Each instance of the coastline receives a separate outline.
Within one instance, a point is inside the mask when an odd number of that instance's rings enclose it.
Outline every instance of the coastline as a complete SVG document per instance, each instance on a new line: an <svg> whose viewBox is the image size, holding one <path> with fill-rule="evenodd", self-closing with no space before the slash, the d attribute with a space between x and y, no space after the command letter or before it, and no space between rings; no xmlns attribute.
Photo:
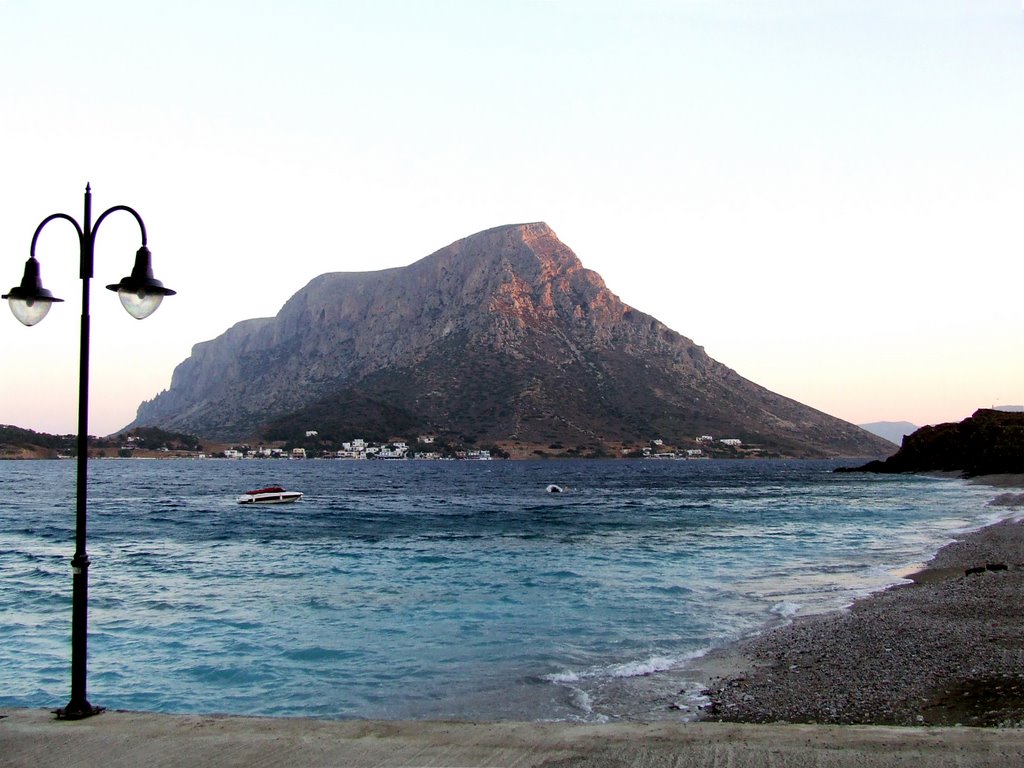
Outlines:
<svg viewBox="0 0 1024 768"><path fill-rule="evenodd" d="M698 663L709 702L700 715L701 720L750 723L807 723L918 726L1024 727L1024 612L1024 525L1021 514L1010 513L1001 521L968 533L939 550L928 563L905 577L910 580L864 598L842 611L805 617L710 653ZM971 482L999 489L1024 488L1022 474L973 478ZM989 502L992 507L1017 508L1024 506L1024 493L1001 493Z"/></svg>

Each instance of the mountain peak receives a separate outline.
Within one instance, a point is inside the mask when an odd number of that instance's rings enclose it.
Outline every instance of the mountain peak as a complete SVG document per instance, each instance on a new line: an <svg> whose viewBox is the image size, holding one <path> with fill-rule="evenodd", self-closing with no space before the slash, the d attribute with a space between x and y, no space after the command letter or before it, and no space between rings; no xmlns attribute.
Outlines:
<svg viewBox="0 0 1024 768"><path fill-rule="evenodd" d="M574 253L560 241L554 231L544 222L505 225L484 230L456 241L424 258L420 262L443 261L463 259L503 260L511 265L525 268L532 260L546 264L557 262L562 268L583 267Z"/></svg>

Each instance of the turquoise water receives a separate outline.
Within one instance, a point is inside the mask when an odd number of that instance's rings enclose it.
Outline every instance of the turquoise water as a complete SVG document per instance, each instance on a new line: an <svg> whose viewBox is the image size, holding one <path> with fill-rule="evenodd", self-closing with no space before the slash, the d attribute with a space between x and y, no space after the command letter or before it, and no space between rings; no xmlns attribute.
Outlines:
<svg viewBox="0 0 1024 768"><path fill-rule="evenodd" d="M605 720L648 716L678 690L686 665L708 649L793 615L830 610L897 580L892 570L925 559L957 533L996 520L992 489L928 477L833 474L834 463L786 461L634 461L428 462L98 460L90 463L90 594L89 699L104 707L164 711L339 717ZM74 463L0 461L0 638L0 706L56 707L66 703L69 692L71 557L74 539ZM271 483L306 492L299 504L255 508L236 505L237 493ZM566 494L545 493L548 483L564 485Z"/></svg>

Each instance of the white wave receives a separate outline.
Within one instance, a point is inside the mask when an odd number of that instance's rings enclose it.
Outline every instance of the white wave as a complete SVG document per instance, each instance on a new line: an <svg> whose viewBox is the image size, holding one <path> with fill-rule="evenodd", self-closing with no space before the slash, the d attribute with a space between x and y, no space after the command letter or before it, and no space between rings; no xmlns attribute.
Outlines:
<svg viewBox="0 0 1024 768"><path fill-rule="evenodd" d="M645 676L677 669L706 654L708 649L702 649L677 656L654 656L644 659L615 664L599 666L580 671L567 670L542 676L543 681L570 686L588 679L621 679Z"/></svg>
<svg viewBox="0 0 1024 768"><path fill-rule="evenodd" d="M553 683L566 685L579 682L581 678L580 674L572 671L564 671L566 672L554 673L542 676L542 679Z"/></svg>
<svg viewBox="0 0 1024 768"><path fill-rule="evenodd" d="M770 612L784 619L789 619L798 614L801 609L801 605L797 603L788 601L783 601L772 606Z"/></svg>
<svg viewBox="0 0 1024 768"><path fill-rule="evenodd" d="M680 660L676 658L659 656L640 661L630 662L614 666L607 669L607 676L617 678L623 678L638 677L671 670L680 665Z"/></svg>

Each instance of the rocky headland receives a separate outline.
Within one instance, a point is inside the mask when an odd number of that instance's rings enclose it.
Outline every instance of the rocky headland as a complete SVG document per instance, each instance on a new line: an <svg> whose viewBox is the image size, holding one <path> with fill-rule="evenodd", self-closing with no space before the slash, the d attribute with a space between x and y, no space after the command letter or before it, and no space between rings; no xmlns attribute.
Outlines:
<svg viewBox="0 0 1024 768"><path fill-rule="evenodd" d="M921 427L905 437L898 451L884 460L874 460L862 466L839 471L861 471L881 473L918 472L945 472L958 473L968 477L1019 473L1024 472L1024 413L983 409L979 409L970 417L960 422Z"/></svg>

